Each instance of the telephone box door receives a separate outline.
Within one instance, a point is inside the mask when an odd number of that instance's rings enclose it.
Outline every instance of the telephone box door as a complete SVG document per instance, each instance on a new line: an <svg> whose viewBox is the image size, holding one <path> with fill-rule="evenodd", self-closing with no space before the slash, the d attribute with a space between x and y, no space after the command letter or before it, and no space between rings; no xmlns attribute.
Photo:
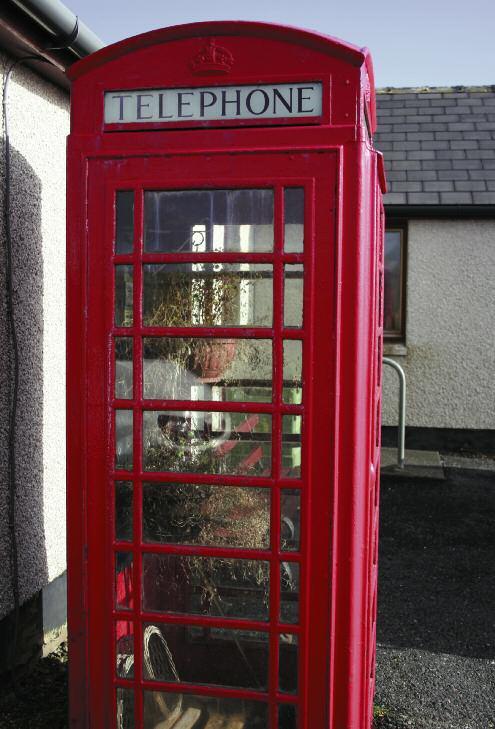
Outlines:
<svg viewBox="0 0 495 729"><path fill-rule="evenodd" d="M90 161L88 178L87 353L84 365L88 384L86 417L88 560L89 705L95 728L168 727L182 719L186 728L307 729L329 725L332 594L328 583L331 572L336 310L335 215L337 153L316 150L310 153L190 154Z"/></svg>

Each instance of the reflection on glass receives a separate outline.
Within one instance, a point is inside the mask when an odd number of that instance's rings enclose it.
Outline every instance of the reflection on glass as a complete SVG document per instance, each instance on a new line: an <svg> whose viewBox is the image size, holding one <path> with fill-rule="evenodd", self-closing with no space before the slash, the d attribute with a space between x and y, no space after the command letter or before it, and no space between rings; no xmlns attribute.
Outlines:
<svg viewBox="0 0 495 729"><path fill-rule="evenodd" d="M289 634L281 634L279 640L279 690L284 693L296 693L298 688L298 639L297 635Z"/></svg>
<svg viewBox="0 0 495 729"><path fill-rule="evenodd" d="M116 719L117 729L134 729L135 725L134 718L134 690L132 689L118 687L116 690Z"/></svg>
<svg viewBox="0 0 495 729"><path fill-rule="evenodd" d="M284 325L287 327L302 327L303 321L303 264L288 264L284 266Z"/></svg>
<svg viewBox="0 0 495 729"><path fill-rule="evenodd" d="M273 268L271 264L242 263L184 263L180 264L150 264L144 266L143 317L144 326L163 326L172 327L195 326L271 326L273 309Z"/></svg>
<svg viewBox="0 0 495 729"><path fill-rule="evenodd" d="M132 326L133 322L133 265L117 265L115 268L115 326L120 327L125 327Z"/></svg>
<svg viewBox="0 0 495 729"><path fill-rule="evenodd" d="M278 710L278 729L297 729L297 706L290 704L280 704Z"/></svg>
<svg viewBox="0 0 495 729"><path fill-rule="evenodd" d="M268 673L268 634L257 631L170 624L145 625L143 637L143 671L145 680L178 681L190 683L262 690L266 690Z"/></svg>
<svg viewBox="0 0 495 729"><path fill-rule="evenodd" d="M197 411L144 411L143 416L143 457L145 470L154 471L170 471L215 474L240 474L254 476L269 476L271 471L271 416L266 414L209 412Z"/></svg>
<svg viewBox="0 0 495 729"><path fill-rule="evenodd" d="M375 444L378 449L380 447L381 437L381 400L378 400L376 404L375 419ZM377 498L378 496L378 489L376 489Z"/></svg>
<svg viewBox="0 0 495 729"><path fill-rule="evenodd" d="M290 404L300 404L302 401L302 341L298 340L283 340L283 378L284 382L283 391L283 402Z"/></svg>
<svg viewBox="0 0 495 729"><path fill-rule="evenodd" d="M133 249L134 227L134 191L117 191L115 202L115 250L116 254L127 254L132 253Z"/></svg>
<svg viewBox="0 0 495 729"><path fill-rule="evenodd" d="M133 468L133 410L115 410L115 445L116 449L115 460L115 465L116 469L129 470Z"/></svg>
<svg viewBox="0 0 495 729"><path fill-rule="evenodd" d="M304 234L304 188L286 188L284 191L284 215L285 219L284 242L284 251L292 253L298 253L303 252Z"/></svg>
<svg viewBox="0 0 495 729"><path fill-rule="evenodd" d="M281 492L281 542L280 547L282 551L298 551L300 548L300 490L284 489Z"/></svg>
<svg viewBox="0 0 495 729"><path fill-rule="evenodd" d="M268 189L234 190L193 190L171 191L146 191L144 197L144 244L146 252L180 253L223 252L268 252L273 250L273 191Z"/></svg>
<svg viewBox="0 0 495 729"><path fill-rule="evenodd" d="M148 553L143 555L143 605L145 610L152 611L264 620L268 620L269 586L269 561L248 560L166 554L152 554Z"/></svg>
<svg viewBox="0 0 495 729"><path fill-rule="evenodd" d="M287 478L300 478L301 474L301 439L302 417L299 415L284 415L282 419L282 477Z"/></svg>
<svg viewBox="0 0 495 729"><path fill-rule="evenodd" d="M383 312L383 290L384 274L384 270L380 270L378 277L378 322L380 322L380 317Z"/></svg>
<svg viewBox="0 0 495 729"><path fill-rule="evenodd" d="M132 482L120 481L115 482L115 538L119 541L132 541L133 533L133 486Z"/></svg>
<svg viewBox="0 0 495 729"><path fill-rule="evenodd" d="M115 337L115 397L119 399L130 399L133 395L133 341L131 337Z"/></svg>
<svg viewBox="0 0 495 729"><path fill-rule="evenodd" d="M293 562L282 562L280 566L280 591L281 595L280 610L280 618L281 622L286 623L297 624L299 620L299 599L300 573L299 563Z"/></svg>
<svg viewBox="0 0 495 729"><path fill-rule="evenodd" d="M116 675L121 678L133 679L134 675L134 647L133 622L120 620L116 622Z"/></svg>
<svg viewBox="0 0 495 729"><path fill-rule="evenodd" d="M239 547L249 549L268 549L270 545L270 491L266 488L262 488L198 484L177 484L143 483L143 538L145 542L180 544L220 547Z"/></svg>
<svg viewBox="0 0 495 729"><path fill-rule="evenodd" d="M133 609L133 558L131 552L115 552L115 600L116 608L123 609Z"/></svg>
<svg viewBox="0 0 495 729"><path fill-rule="evenodd" d="M382 373L383 363L383 337L379 335L377 345L376 368L376 375L377 387L379 388L381 384Z"/></svg>
<svg viewBox="0 0 495 729"><path fill-rule="evenodd" d="M387 230L385 236L385 274L384 297L384 320L383 325L385 333L399 335L401 332L401 278L402 236L400 230Z"/></svg>
<svg viewBox="0 0 495 729"><path fill-rule="evenodd" d="M155 337L143 339L143 396L148 399L163 399L270 402L272 398L271 380L272 376L272 340L260 339L189 338L179 337Z"/></svg>
<svg viewBox="0 0 495 729"><path fill-rule="evenodd" d="M163 725L164 720L170 720L172 726L182 715L184 724L177 725L178 729L256 729L268 729L268 708L266 703L247 699L227 698L221 698L166 692L144 691L144 729L155 729ZM296 729L295 725L287 725L287 729Z"/></svg>

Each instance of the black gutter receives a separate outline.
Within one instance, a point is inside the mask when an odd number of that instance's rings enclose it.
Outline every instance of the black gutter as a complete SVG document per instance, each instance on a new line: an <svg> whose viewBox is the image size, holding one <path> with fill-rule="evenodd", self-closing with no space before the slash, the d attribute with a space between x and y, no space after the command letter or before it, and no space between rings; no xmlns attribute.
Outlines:
<svg viewBox="0 0 495 729"><path fill-rule="evenodd" d="M52 43L47 44L54 48L66 47L78 57L82 58L100 49L106 44L95 34L70 10L59 0L10 0L23 12L29 16L52 37Z"/></svg>
<svg viewBox="0 0 495 729"><path fill-rule="evenodd" d="M102 47L104 43L96 36L69 10L59 2L47 2L47 0L3 0L0 12L0 49L15 59L30 56L40 56L50 63L33 60L26 63L36 73L66 90L70 90L70 83L65 72L74 62Z"/></svg>
<svg viewBox="0 0 495 729"><path fill-rule="evenodd" d="M385 212L387 217L392 218L413 219L411 218L433 219L495 219L495 205L436 205L432 204L428 205L387 205L385 202Z"/></svg>

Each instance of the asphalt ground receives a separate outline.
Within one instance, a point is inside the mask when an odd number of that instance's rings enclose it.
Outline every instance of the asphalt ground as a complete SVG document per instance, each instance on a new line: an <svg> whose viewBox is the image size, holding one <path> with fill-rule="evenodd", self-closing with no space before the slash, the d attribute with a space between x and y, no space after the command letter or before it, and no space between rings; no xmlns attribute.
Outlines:
<svg viewBox="0 0 495 729"><path fill-rule="evenodd" d="M376 727L426 729L495 729L495 472L453 469L446 469L446 481L382 476L378 612L377 680L375 702Z"/></svg>

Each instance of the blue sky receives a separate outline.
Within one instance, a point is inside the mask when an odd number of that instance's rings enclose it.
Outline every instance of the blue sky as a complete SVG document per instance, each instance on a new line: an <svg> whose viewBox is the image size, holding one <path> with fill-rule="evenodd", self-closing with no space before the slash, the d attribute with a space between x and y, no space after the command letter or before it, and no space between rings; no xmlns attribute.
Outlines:
<svg viewBox="0 0 495 729"><path fill-rule="evenodd" d="M109 43L159 27L203 20L220 19L258 20L300 26L344 39L357 45L370 47L373 56L377 86L473 85L495 84L495 0L367 0L246 0L242 3L238 0L137 0L66 0L66 4L104 41Z"/></svg>

